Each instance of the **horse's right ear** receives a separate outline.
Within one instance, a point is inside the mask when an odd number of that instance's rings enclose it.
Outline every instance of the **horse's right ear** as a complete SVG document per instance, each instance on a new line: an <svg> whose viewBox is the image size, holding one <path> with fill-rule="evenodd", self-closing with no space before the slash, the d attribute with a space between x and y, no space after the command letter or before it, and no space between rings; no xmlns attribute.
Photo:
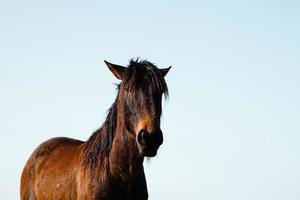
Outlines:
<svg viewBox="0 0 300 200"><path fill-rule="evenodd" d="M105 60L104 61L106 65L107 65L110 70L114 75L116 78L122 80L124 78L127 71L127 68L122 66L110 63Z"/></svg>

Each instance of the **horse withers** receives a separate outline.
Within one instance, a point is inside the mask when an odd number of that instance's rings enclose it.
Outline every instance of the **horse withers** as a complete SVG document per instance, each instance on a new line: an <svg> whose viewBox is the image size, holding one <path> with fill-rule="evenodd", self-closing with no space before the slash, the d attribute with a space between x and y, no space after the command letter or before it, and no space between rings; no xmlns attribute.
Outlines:
<svg viewBox="0 0 300 200"><path fill-rule="evenodd" d="M168 91L167 86L164 78L170 68L158 69L155 65L150 62L146 61L131 60L127 68L104 61L110 70L121 82L118 86L118 93L116 98L109 110L106 119L101 127L91 135L87 141L82 141L63 137L53 138L41 144L32 154L24 167L21 179L20 195L22 200L97 200L144 200L148 199L148 195L146 181L143 166L144 157L152 157L156 155L159 147L163 142L163 135L160 127L161 107L162 95L168 96Z"/></svg>

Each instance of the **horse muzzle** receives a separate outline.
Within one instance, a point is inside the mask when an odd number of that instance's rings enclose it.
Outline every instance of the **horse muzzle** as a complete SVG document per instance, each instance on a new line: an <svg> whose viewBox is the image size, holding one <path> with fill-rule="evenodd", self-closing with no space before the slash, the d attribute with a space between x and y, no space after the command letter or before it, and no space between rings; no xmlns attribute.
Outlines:
<svg viewBox="0 0 300 200"><path fill-rule="evenodd" d="M161 130L160 130L156 132L150 133L144 130L141 130L138 134L137 138L137 142L140 150L140 153L144 156L148 157L152 157L156 156L158 148L163 142L163 135Z"/></svg>

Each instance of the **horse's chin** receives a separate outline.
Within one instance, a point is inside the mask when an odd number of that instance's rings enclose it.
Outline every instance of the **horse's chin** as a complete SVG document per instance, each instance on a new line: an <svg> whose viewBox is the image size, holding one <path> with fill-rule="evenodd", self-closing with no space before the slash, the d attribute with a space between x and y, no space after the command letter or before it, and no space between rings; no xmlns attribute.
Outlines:
<svg viewBox="0 0 300 200"><path fill-rule="evenodd" d="M151 148L143 147L138 148L140 149L140 152L141 156L146 157L155 157L157 154L157 150L159 149L155 148Z"/></svg>
<svg viewBox="0 0 300 200"><path fill-rule="evenodd" d="M143 156L146 157L155 157L157 155L157 151L153 152L155 151L151 152L143 152Z"/></svg>

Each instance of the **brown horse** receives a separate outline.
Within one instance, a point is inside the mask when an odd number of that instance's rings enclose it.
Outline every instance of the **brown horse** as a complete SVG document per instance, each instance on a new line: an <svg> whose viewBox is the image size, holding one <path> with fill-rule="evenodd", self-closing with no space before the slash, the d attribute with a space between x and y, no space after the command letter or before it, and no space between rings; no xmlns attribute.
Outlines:
<svg viewBox="0 0 300 200"><path fill-rule="evenodd" d="M159 147L163 141L163 136L160 127L161 106L162 96L168 94L167 86L164 79L170 68L159 69L153 64L147 61L131 60L127 68L122 66L117 65L104 61L111 71L121 82L118 87L118 93L115 101L110 108L106 119L101 128L94 132L86 142L63 137L53 138L41 144L33 153L24 167L21 179L21 187L20 194L22 200L70 200L102 200L106 199L113 200L144 200L148 199L148 195L143 166L144 157L151 157L155 156Z"/></svg>

